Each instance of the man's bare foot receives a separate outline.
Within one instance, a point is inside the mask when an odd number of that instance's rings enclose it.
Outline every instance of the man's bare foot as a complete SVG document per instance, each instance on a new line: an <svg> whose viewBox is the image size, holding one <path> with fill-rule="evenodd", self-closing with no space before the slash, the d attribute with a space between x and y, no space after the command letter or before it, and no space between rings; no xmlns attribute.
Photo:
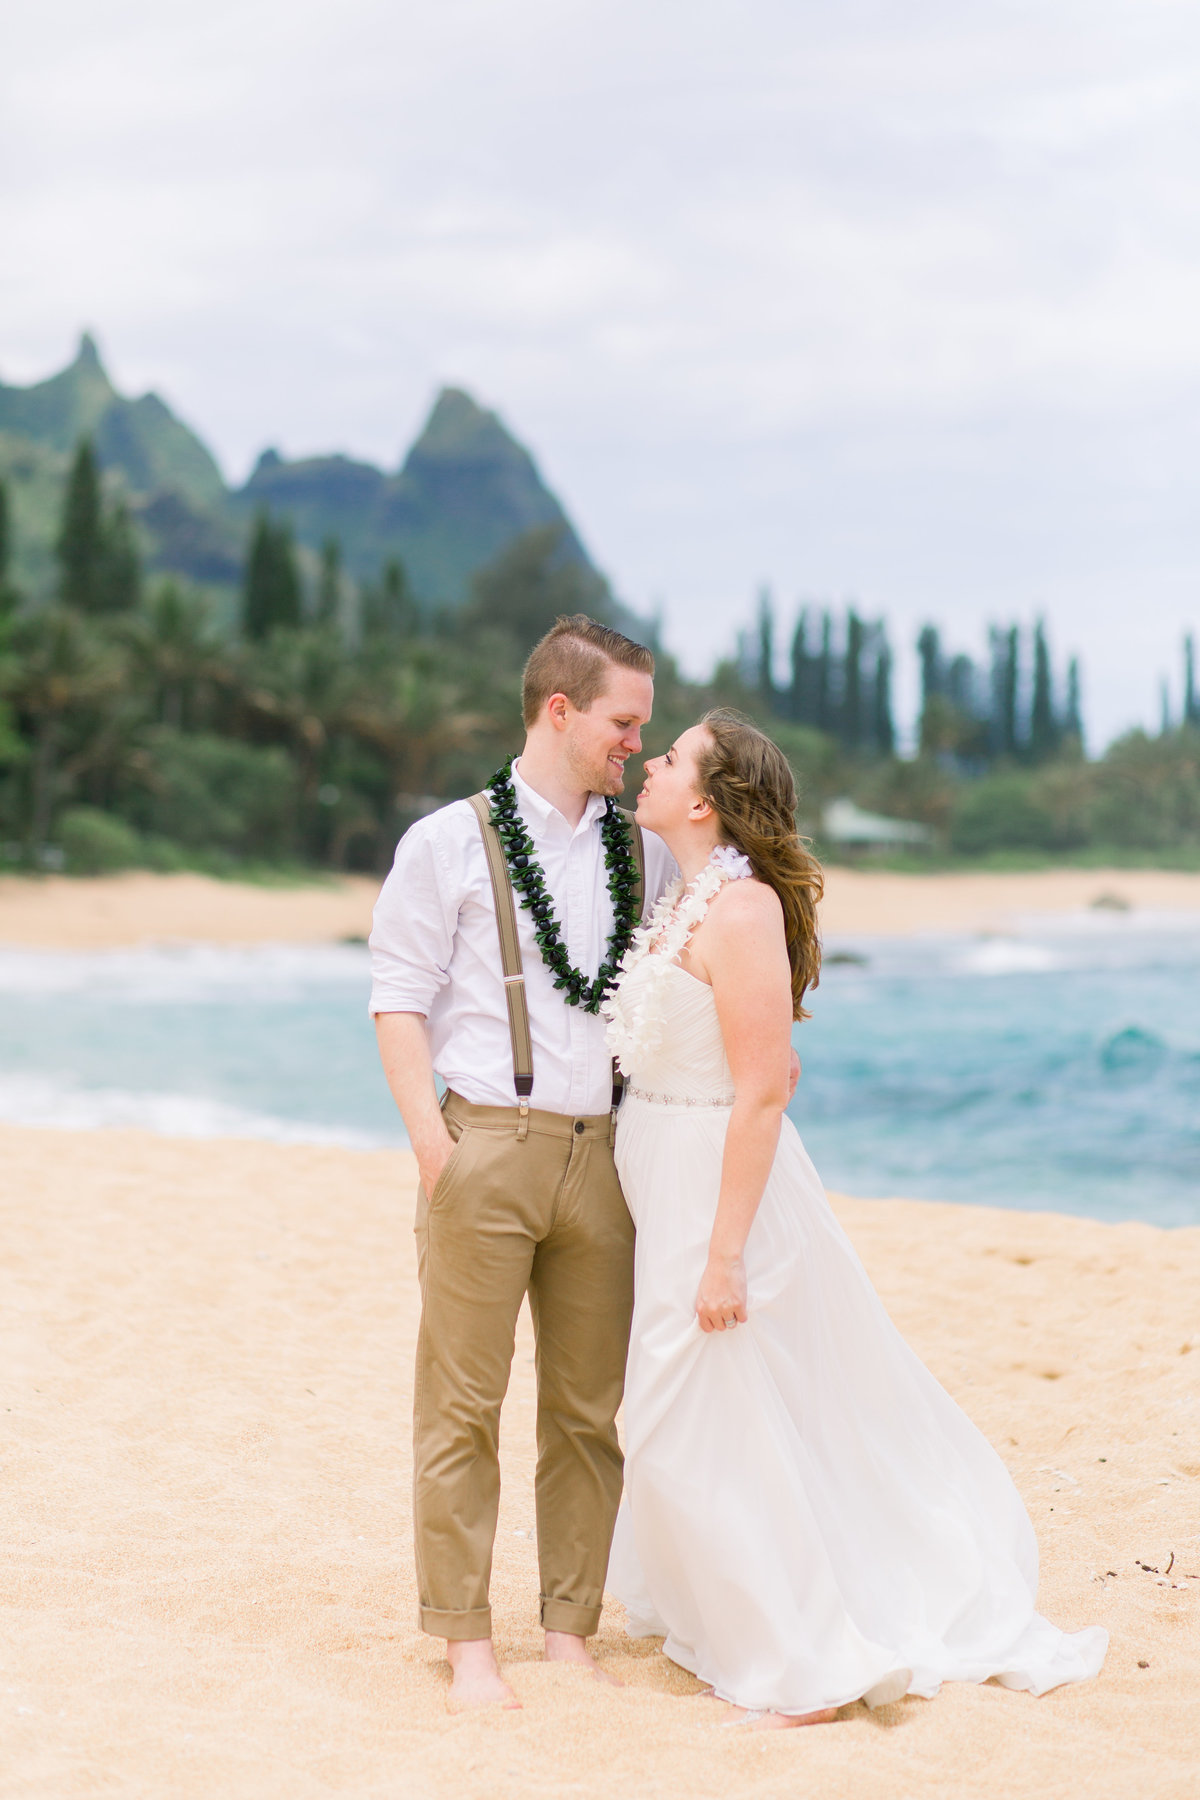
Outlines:
<svg viewBox="0 0 1200 1800"><path fill-rule="evenodd" d="M562 1662L586 1668L597 1679L618 1687L624 1686L617 1678L601 1668L587 1648L586 1640L581 1636L564 1632L547 1630L545 1634L545 1660L549 1662Z"/></svg>
<svg viewBox="0 0 1200 1800"><path fill-rule="evenodd" d="M448 1705L454 1711L497 1704L507 1709L519 1709L521 1704L501 1676L490 1639L447 1641L447 1656L452 1672L452 1679Z"/></svg>

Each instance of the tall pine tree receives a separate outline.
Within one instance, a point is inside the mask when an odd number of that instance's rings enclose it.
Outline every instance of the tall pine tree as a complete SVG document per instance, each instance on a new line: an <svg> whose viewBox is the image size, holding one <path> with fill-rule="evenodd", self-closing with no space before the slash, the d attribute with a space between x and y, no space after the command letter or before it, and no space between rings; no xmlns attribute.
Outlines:
<svg viewBox="0 0 1200 1800"><path fill-rule="evenodd" d="M16 610L19 597L16 587L10 577L12 559L13 539L9 496L6 484L0 481L0 621ZM0 701L0 742L4 737L3 714L3 703Z"/></svg>
<svg viewBox="0 0 1200 1800"><path fill-rule="evenodd" d="M286 522L274 523L265 510L260 510L255 519L243 580L242 624L244 635L252 641L263 641L276 629L298 627L301 622L301 589L291 532Z"/></svg>
<svg viewBox="0 0 1200 1800"><path fill-rule="evenodd" d="M1044 762L1053 756L1058 747L1059 738L1058 725L1054 707L1050 660L1043 619L1039 619L1035 625L1033 687L1030 717L1029 748L1030 759L1036 763Z"/></svg>
<svg viewBox="0 0 1200 1800"><path fill-rule="evenodd" d="M363 637L403 639L416 635L420 625L420 611L402 562L393 556L385 565L378 581L363 588L361 607Z"/></svg>
<svg viewBox="0 0 1200 1800"><path fill-rule="evenodd" d="M1083 751L1083 727L1082 720L1079 658L1073 655L1068 665L1066 706L1063 721L1063 735L1071 740L1076 750Z"/></svg>
<svg viewBox="0 0 1200 1800"><path fill-rule="evenodd" d="M895 733L891 697L891 678L892 654L885 636L876 658L873 691L873 723L872 734L875 751L885 757L893 757L895 750Z"/></svg>
<svg viewBox="0 0 1200 1800"><path fill-rule="evenodd" d="M768 712L774 711L776 697L773 674L774 656L774 610L770 590L765 586L760 590L757 627L758 637L757 661L759 690L764 707Z"/></svg>
<svg viewBox="0 0 1200 1800"><path fill-rule="evenodd" d="M795 722L810 723L809 711L811 700L810 681L812 660L807 650L807 609L801 609L791 640L790 653L791 678L788 699L788 716Z"/></svg>
<svg viewBox="0 0 1200 1800"><path fill-rule="evenodd" d="M1018 716L1020 673L1020 636L1018 627L1014 624L1008 631L1008 648L1003 699L1002 728L1006 754L1016 756L1019 745L1019 729Z"/></svg>
<svg viewBox="0 0 1200 1800"><path fill-rule="evenodd" d="M99 472L90 439L82 438L78 444L66 487L56 550L60 571L59 594L64 604L83 612L97 611L103 588L104 528Z"/></svg>
<svg viewBox="0 0 1200 1800"><path fill-rule="evenodd" d="M1016 756L1017 742L1018 631L1015 627L1007 631L993 625L989 632L991 661L989 746L993 756L1010 758Z"/></svg>
<svg viewBox="0 0 1200 1800"><path fill-rule="evenodd" d="M336 624L340 619L342 587L342 562L340 542L336 536L327 536L322 546L316 598L316 619L318 624L326 626Z"/></svg>
<svg viewBox="0 0 1200 1800"><path fill-rule="evenodd" d="M831 733L835 724L835 698L833 687L832 618L827 608L822 614L820 649L818 655L815 688L814 723L819 730Z"/></svg>
<svg viewBox="0 0 1200 1800"><path fill-rule="evenodd" d="M102 519L100 553L92 610L109 613L127 612L136 608L141 597L141 561L132 520L124 503L120 502Z"/></svg>
<svg viewBox="0 0 1200 1800"><path fill-rule="evenodd" d="M917 647L920 664L921 684L921 704L918 725L918 740L924 745L926 733L926 721L930 713L931 703L942 693L943 675L940 635L936 627L927 624L919 633Z"/></svg>
<svg viewBox="0 0 1200 1800"><path fill-rule="evenodd" d="M846 748L853 754L863 747L865 724L863 702L862 665L865 634L863 621L852 607L848 612L846 647L843 668L841 720L841 737Z"/></svg>

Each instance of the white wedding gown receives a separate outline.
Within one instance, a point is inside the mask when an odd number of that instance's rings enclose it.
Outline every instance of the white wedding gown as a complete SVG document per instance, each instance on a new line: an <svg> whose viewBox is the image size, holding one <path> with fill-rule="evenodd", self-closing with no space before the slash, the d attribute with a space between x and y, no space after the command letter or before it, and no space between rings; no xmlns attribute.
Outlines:
<svg viewBox="0 0 1200 1800"><path fill-rule="evenodd" d="M1108 1635L1097 1627L1066 1635L1036 1613L1037 1549L1031 1522L1000 1458L900 1337L837 1221L795 1127L785 1117L774 1165L746 1245L749 1321L732 1331L703 1334L693 1312L718 1196L732 1085L711 988L673 961L643 953L621 984L610 1041L623 1051L630 1083L618 1117L616 1164L637 1229L635 1301L625 1400L626 1486L609 1567L608 1590L626 1605L630 1635L663 1634L665 1653L738 1706L799 1714L862 1699L879 1705L906 1692L931 1697L944 1680L998 1681L1037 1694L1099 1672Z"/></svg>

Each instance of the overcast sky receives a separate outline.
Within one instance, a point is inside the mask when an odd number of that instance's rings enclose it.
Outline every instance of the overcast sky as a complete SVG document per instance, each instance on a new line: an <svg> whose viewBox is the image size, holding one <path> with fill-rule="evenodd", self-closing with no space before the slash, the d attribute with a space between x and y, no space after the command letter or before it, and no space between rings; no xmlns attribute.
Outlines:
<svg viewBox="0 0 1200 1800"><path fill-rule="evenodd" d="M1182 0L903 0L435 0L205 0L42 0L7 19L0 83L0 377L27 382L62 365L89 324L123 390L156 389L201 432L236 480L268 442L293 455L338 448L395 466L442 382L464 384L529 444L615 586L635 607L663 606L668 641L692 670L706 667L770 582L786 628L802 598L859 604L890 619L911 701L913 635L927 617L958 647L981 650L987 620L1048 614L1056 652L1080 651L1093 741L1156 714L1159 674L1177 675L1179 635L1200 620L1200 13Z"/></svg>

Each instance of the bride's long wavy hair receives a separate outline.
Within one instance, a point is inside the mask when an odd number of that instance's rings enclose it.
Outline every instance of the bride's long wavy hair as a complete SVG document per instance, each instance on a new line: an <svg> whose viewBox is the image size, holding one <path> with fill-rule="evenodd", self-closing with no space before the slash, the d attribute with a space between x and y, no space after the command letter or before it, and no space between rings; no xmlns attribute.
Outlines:
<svg viewBox="0 0 1200 1800"><path fill-rule="evenodd" d="M802 1003L807 990L818 986L821 956L816 911L824 887L822 868L796 830L797 793L791 768L779 747L745 717L728 709L713 709L700 720L711 740L697 757L699 792L713 805L723 838L747 855L756 876L775 891L783 906L787 949L791 968L793 1015L798 1021L809 1016Z"/></svg>

